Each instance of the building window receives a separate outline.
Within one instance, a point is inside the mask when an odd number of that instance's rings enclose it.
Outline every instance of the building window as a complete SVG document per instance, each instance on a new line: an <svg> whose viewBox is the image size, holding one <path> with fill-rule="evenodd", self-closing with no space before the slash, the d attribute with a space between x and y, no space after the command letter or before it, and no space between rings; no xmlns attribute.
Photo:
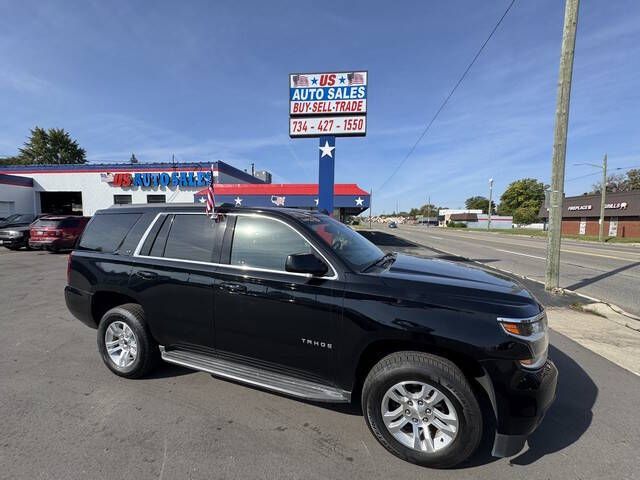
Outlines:
<svg viewBox="0 0 640 480"><path fill-rule="evenodd" d="M155 194L149 194L151 195L147 195L147 203L166 203L166 195L162 194L161 195Z"/></svg>
<svg viewBox="0 0 640 480"><path fill-rule="evenodd" d="M117 205L123 205L132 204L132 195L115 195L113 196L114 200L114 204Z"/></svg>

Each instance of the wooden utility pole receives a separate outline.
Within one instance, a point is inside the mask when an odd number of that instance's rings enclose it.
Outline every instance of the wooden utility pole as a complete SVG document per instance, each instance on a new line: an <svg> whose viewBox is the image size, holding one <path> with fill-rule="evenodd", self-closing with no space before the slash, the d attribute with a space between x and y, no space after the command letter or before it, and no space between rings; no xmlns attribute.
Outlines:
<svg viewBox="0 0 640 480"><path fill-rule="evenodd" d="M607 154L605 154L603 160L602 168L603 172L601 190L601 204L600 208L599 231L599 242L604 242L604 229L605 207L606 197L607 175Z"/></svg>
<svg viewBox="0 0 640 480"><path fill-rule="evenodd" d="M561 240L562 210L564 191L565 165L570 96L579 5L579 0L566 0L564 25L559 74L553 150L548 234L545 279L545 288L552 291L559 288L559 271Z"/></svg>

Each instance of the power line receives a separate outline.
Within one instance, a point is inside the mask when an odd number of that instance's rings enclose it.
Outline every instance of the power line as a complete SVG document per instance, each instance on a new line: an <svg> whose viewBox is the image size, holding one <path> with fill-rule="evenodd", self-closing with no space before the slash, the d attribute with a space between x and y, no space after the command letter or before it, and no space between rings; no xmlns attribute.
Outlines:
<svg viewBox="0 0 640 480"><path fill-rule="evenodd" d="M601 173L597 171L591 173L568 179L564 182L568 182L584 178L595 175L599 175ZM640 168L640 166L625 166L627 167L622 167L610 168L609 171L615 171L629 169Z"/></svg>
<svg viewBox="0 0 640 480"><path fill-rule="evenodd" d="M381 185L377 190L380 191L395 175L406 161L413 153L418 145L428 132L430 128L464 79L484 49L495 33L514 4L516 0L512 0L500 18L491 31L489 35L483 43L452 89L433 116L407 154L391 174Z"/></svg>
<svg viewBox="0 0 640 480"><path fill-rule="evenodd" d="M601 173L599 172L594 172L587 174L576 177L569 179L568 179L564 182L568 182L584 178L595 175L599 175Z"/></svg>

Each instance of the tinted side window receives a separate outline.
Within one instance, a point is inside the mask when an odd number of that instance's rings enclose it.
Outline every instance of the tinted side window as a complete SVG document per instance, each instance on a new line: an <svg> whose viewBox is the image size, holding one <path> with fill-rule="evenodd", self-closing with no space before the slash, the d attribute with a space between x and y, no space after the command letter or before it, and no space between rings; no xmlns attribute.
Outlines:
<svg viewBox="0 0 640 480"><path fill-rule="evenodd" d="M173 220L173 215L168 215L158 220L161 224L161 225L153 242L149 254L150 256L161 257L163 256L168 234Z"/></svg>
<svg viewBox="0 0 640 480"><path fill-rule="evenodd" d="M285 271L285 263L288 255L302 253L312 253L311 246L297 233L286 225L272 219L256 217L238 216L236 222L232 246L230 264L236 265Z"/></svg>
<svg viewBox="0 0 640 480"><path fill-rule="evenodd" d="M74 228L79 226L80 224L80 219L78 218L68 218L63 220L62 220L59 225L60 228Z"/></svg>
<svg viewBox="0 0 640 480"><path fill-rule="evenodd" d="M203 214L192 215L176 214L170 227L164 250L164 257L169 258L208 262L212 262L217 226L216 222L209 217Z"/></svg>
<svg viewBox="0 0 640 480"><path fill-rule="evenodd" d="M127 233L141 215L138 213L131 213L129 214L100 214L95 216L86 228L79 244L80 249L101 251L110 253L115 251L119 247Z"/></svg>

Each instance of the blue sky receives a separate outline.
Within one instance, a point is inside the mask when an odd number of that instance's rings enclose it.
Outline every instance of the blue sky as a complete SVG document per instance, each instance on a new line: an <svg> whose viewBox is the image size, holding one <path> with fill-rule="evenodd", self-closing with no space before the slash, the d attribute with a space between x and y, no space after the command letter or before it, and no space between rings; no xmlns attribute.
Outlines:
<svg viewBox="0 0 640 480"><path fill-rule="evenodd" d="M376 191L404 157L506 7L509 0L463 1L260 1L65 1L0 1L0 155L14 155L34 125L65 128L85 147L90 162L122 162L134 151L141 161L169 161L172 154L184 161L223 160L243 169L255 161L257 168L273 171L275 182L313 182L317 180L317 140L288 138L287 74L292 72L366 69L370 72L368 137L337 139L336 182L355 182L367 190L374 188L374 212L392 211L397 200L402 210L425 203L428 194L434 204L459 207L469 195L486 194L488 179L493 176L498 197L512 180L528 176L549 182L557 80L564 2L553 0L518 0L466 79L413 155L382 191ZM607 151L611 167L640 166L640 2L633 0L583 0L577 40L567 156L567 194L581 194L598 178L597 171L574 163L599 161Z"/></svg>

